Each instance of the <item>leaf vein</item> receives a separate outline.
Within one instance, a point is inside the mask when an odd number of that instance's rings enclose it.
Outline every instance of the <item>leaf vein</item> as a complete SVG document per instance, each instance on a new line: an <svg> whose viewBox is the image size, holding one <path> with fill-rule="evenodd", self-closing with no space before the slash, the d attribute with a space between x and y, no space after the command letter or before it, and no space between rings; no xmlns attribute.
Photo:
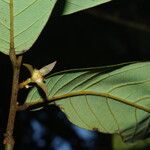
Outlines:
<svg viewBox="0 0 150 150"><path fill-rule="evenodd" d="M9 42L4 39L0 37L0 40L6 42L4 43L10 44L10 42Z"/></svg>
<svg viewBox="0 0 150 150"><path fill-rule="evenodd" d="M61 78L58 78L58 79L54 85L51 89L49 93L51 94L54 89L58 83L58 82L64 78L65 74L64 74L59 77ZM54 94L53 93L53 95L54 95Z"/></svg>
<svg viewBox="0 0 150 150"><path fill-rule="evenodd" d="M106 103L110 112L112 116L114 121L115 121L116 124L118 129L117 130L118 134L121 134L119 124L115 116L115 115L112 110L109 104L108 98L106 96Z"/></svg>
<svg viewBox="0 0 150 150"><path fill-rule="evenodd" d="M49 103L56 101L61 100L65 98L78 96L87 95L91 95L98 96L102 97L109 98L114 101L121 102L119 103L125 104L132 107L137 108L146 112L150 113L150 109L141 105L128 101L127 100L120 97L115 96L108 93L99 92L89 91L76 91L78 92L73 92L65 94L54 96L50 96L48 100L48 104ZM25 104L29 106L28 107L32 106L33 105L39 104L39 102L41 98L39 99L34 100L37 102L33 103L27 103Z"/></svg>
<svg viewBox="0 0 150 150"><path fill-rule="evenodd" d="M82 119L78 113L78 112L75 108L72 102L71 96L70 99L69 102L70 100L70 105L71 105L74 111L78 117L81 121L82 123L83 121L83 125L84 124L90 129L92 128Z"/></svg>
<svg viewBox="0 0 150 150"><path fill-rule="evenodd" d="M109 90L108 89L108 93L110 93L119 88L132 85L141 84L146 82L150 82L150 79L146 80L134 82L123 83L118 85L114 87Z"/></svg>
<svg viewBox="0 0 150 150"><path fill-rule="evenodd" d="M10 29L6 24L1 21L0 20L0 24L6 28L7 30L11 30Z"/></svg>
<svg viewBox="0 0 150 150"><path fill-rule="evenodd" d="M0 0L3 2L7 4L9 4L9 2L5 0Z"/></svg>
<svg viewBox="0 0 150 150"><path fill-rule="evenodd" d="M89 109L98 122L98 123L101 129L102 128L104 131L105 132L109 133L107 129L104 127L99 119L92 108L91 108L89 103L88 100L87 96L85 95L86 102Z"/></svg>
<svg viewBox="0 0 150 150"><path fill-rule="evenodd" d="M46 13L40 17L35 21L23 30L14 36L14 38L18 37L20 35L31 28L34 24L35 24L42 18L44 17L42 16L44 16L48 13L50 12L46 12ZM25 43L25 42L24 41L24 43Z"/></svg>
<svg viewBox="0 0 150 150"><path fill-rule="evenodd" d="M95 74L91 76L89 76L91 77L86 80L78 84L69 91L71 92L76 89L76 88L81 86L94 78L100 75L101 73L102 72ZM84 88L83 87L83 89L84 89Z"/></svg>
<svg viewBox="0 0 150 150"><path fill-rule="evenodd" d="M14 15L14 17L19 16L21 14L33 5L38 1L40 0L36 0L31 3L26 7L19 12Z"/></svg>
<svg viewBox="0 0 150 150"><path fill-rule="evenodd" d="M107 76L105 76L99 80L95 82L92 83L86 87L85 86L85 90L95 85L96 84L97 84L102 81L106 80L108 78L116 75L121 74L125 72L131 71L132 70L141 68L150 64L144 64L146 65L142 65L142 66L129 69L123 70L124 71L121 70L120 72L114 73L113 74L107 73Z"/></svg>
<svg viewBox="0 0 150 150"><path fill-rule="evenodd" d="M135 138L136 132L138 128L138 124L137 113L137 109L136 108L134 109L135 121L136 121L134 130L132 138L133 140Z"/></svg>
<svg viewBox="0 0 150 150"><path fill-rule="evenodd" d="M85 75L86 73L87 75L87 71L85 74L85 72L77 76L69 81L64 85L63 85L53 94L55 95L59 92L65 87L75 80L76 79L80 77Z"/></svg>

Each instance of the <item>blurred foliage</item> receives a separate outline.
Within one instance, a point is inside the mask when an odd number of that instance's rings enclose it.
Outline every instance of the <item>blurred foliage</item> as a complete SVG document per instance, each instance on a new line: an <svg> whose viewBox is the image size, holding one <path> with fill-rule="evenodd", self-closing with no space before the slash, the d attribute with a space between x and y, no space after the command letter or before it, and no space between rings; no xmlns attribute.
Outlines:
<svg viewBox="0 0 150 150"><path fill-rule="evenodd" d="M142 150L140 149L145 150L149 149L150 145L150 138L144 139L146 140L141 140L134 143L124 143L121 138L120 136L116 135L114 135L112 139L112 142L113 150Z"/></svg>

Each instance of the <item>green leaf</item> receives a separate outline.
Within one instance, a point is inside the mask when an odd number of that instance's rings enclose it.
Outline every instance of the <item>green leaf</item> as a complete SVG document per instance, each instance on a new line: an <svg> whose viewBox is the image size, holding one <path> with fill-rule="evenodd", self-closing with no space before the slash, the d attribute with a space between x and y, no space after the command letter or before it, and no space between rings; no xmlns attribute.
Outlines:
<svg viewBox="0 0 150 150"><path fill-rule="evenodd" d="M9 50L11 49L15 49L16 53L19 54L23 53L29 49L33 44L38 37L49 17L56 2L56 0L0 0L0 51L6 54L9 54Z"/></svg>
<svg viewBox="0 0 150 150"><path fill-rule="evenodd" d="M64 5L63 15L69 14L79 11L89 8L102 4L108 2L112 0L65 0L65 5L64 3L65 7Z"/></svg>
<svg viewBox="0 0 150 150"><path fill-rule="evenodd" d="M113 134L115 133L120 134L124 141L128 141L130 142L146 137L150 132L150 62L143 62L139 63L136 63L124 66L125 64L109 67L78 70L67 71L54 74L46 78L46 83L49 89L48 94L49 98L48 101L51 105L54 101L54 103L59 106L61 110L65 113L70 121L76 125L83 128L91 130L97 130L104 133L108 133ZM38 92L36 88L34 88L29 94L26 101L26 106L30 106L38 104L45 102L44 101Z"/></svg>
<svg viewBox="0 0 150 150"><path fill-rule="evenodd" d="M113 150L148 150L150 147L150 138L148 138L144 140L139 141L132 143L124 143L119 136L115 135L114 135L112 139L112 142Z"/></svg>

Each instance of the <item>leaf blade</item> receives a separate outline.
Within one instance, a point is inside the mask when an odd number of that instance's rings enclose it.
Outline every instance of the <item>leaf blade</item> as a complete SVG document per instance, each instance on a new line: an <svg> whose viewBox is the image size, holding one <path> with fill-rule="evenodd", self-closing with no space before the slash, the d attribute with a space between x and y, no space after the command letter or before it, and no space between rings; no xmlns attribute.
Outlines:
<svg viewBox="0 0 150 150"><path fill-rule="evenodd" d="M67 15L73 13L86 9L99 5L110 1L112 0L86 0L86 2L82 0L66 0L65 3L64 9L63 11L63 15Z"/></svg>
<svg viewBox="0 0 150 150"><path fill-rule="evenodd" d="M38 37L40 33L45 25L51 13L56 2L56 0L50 0L52 1L46 0L25 0L27 1L21 0L17 1L13 0L10 1L6 0L0 0L0 11L1 9L0 18L0 51L7 55L9 54L10 46L13 42L13 46L17 54L19 54L23 53L29 49L33 44Z"/></svg>
<svg viewBox="0 0 150 150"><path fill-rule="evenodd" d="M125 66L111 72L107 72L108 70L112 70L112 68L107 70L100 69L94 70L87 70L76 72L67 72L55 74L50 76L47 80L47 84L49 88L49 102L55 102L68 117L71 122L79 126L90 130L97 129L102 132L107 133L118 133L123 137L125 141L133 141L139 139L149 132L150 106L150 93L149 89L150 83L149 73L150 67L150 62L144 62L142 63L137 63ZM28 96L26 103L42 103L42 99L39 95L35 88ZM147 71L145 74L145 70Z"/></svg>

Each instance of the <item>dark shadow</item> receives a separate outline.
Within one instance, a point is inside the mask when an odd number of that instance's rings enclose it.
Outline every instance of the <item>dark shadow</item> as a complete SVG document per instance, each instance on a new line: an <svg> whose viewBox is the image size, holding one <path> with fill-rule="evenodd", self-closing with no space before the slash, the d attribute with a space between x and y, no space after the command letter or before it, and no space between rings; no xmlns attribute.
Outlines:
<svg viewBox="0 0 150 150"><path fill-rule="evenodd" d="M56 3L51 15L51 17L61 16L64 9L64 8L66 1L67 0L58 0Z"/></svg>

